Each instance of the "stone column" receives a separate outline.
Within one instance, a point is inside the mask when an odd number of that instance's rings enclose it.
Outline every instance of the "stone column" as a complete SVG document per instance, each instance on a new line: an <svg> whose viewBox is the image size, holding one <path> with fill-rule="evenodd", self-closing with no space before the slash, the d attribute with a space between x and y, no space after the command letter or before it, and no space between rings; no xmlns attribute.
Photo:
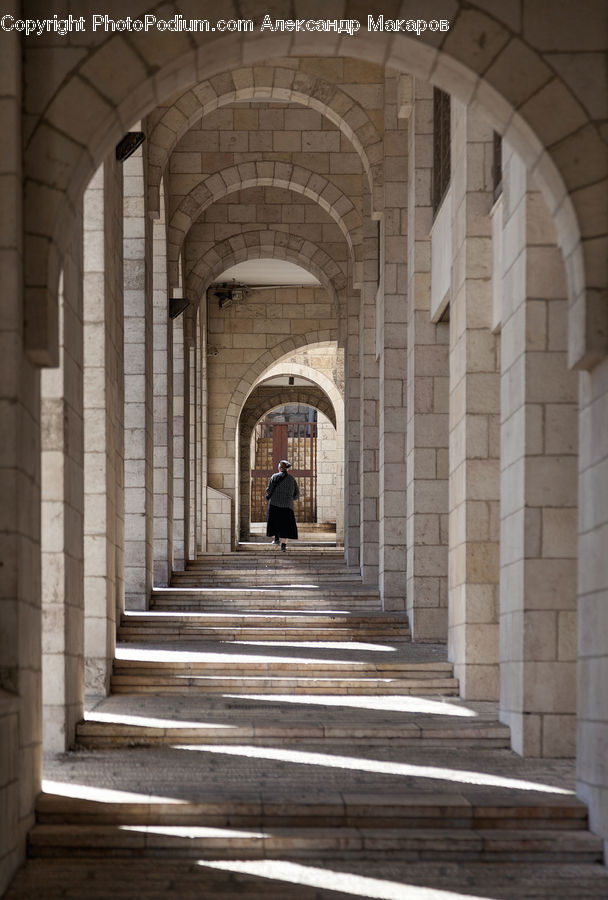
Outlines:
<svg viewBox="0 0 608 900"><path fill-rule="evenodd" d="M382 223L383 238L380 248L381 269L378 296L376 340L379 368L379 587L383 608L406 610L406 484L407 304L408 123L406 118L399 117L397 99L398 77L392 76L385 80L384 173L385 208Z"/></svg>
<svg viewBox="0 0 608 900"><path fill-rule="evenodd" d="M360 415L361 411L360 396L359 353L359 297L355 294L350 294L347 300L348 313L347 318L347 332L344 358L345 372L344 392L345 396L345 422L344 445L345 449L344 474L345 493L344 500L344 535L345 557L348 566L358 567L360 556L360 481L359 476L360 454Z"/></svg>
<svg viewBox="0 0 608 900"><path fill-rule="evenodd" d="M542 198L517 156L504 144L502 213L504 234L503 244L501 425L500 717L510 726L513 749L526 756L574 757L576 750L576 632L577 476L577 412L578 374L567 369L567 292L565 272L552 221Z"/></svg>
<svg viewBox="0 0 608 900"><path fill-rule="evenodd" d="M0 804L3 826L0 830L0 895L25 856L26 834L34 823L34 805L40 789L42 737L40 649L41 645L40 576L40 407L39 373L23 351L23 241L21 224L23 220L21 105L22 69L22 41L19 33L3 33L3 55L0 75L2 140L0 144L0 187L2 198L2 225L0 229L0 281L2 285L0 327L0 497L0 622L0 786ZM20 3L8 0L2 11L20 18Z"/></svg>
<svg viewBox="0 0 608 900"><path fill-rule="evenodd" d="M117 615L123 607L124 526L123 475L123 366L122 171L113 158L109 158L91 180L84 197L84 374L85 502L84 528L85 578L85 691L95 695L107 693L115 648Z"/></svg>
<svg viewBox="0 0 608 900"><path fill-rule="evenodd" d="M608 693L606 689L608 666L608 490L608 360L603 360L592 371L581 373L579 428L579 483L578 634L577 705L578 717L577 740L577 794L589 806L590 827L604 839L604 852L608 855L608 770L606 766L608 755Z"/></svg>
<svg viewBox="0 0 608 900"><path fill-rule="evenodd" d="M491 223L489 214L492 203L492 130L480 116L453 99L452 106L452 268L450 319L449 549L449 657L460 680L461 694L468 699L498 699L499 468L499 349L497 337L491 333Z"/></svg>
<svg viewBox="0 0 608 900"><path fill-rule="evenodd" d="M84 572L83 545L84 489L83 376L83 250L82 212L77 219L75 239L64 257L59 306L59 368L43 370L41 377L41 402L42 454L41 471L42 519L41 538L42 562L42 617L43 729L44 747L47 752L63 752L73 743L76 723L82 718L84 703Z"/></svg>
<svg viewBox="0 0 608 900"><path fill-rule="evenodd" d="M200 552L205 552L207 548L207 491L209 462L208 457L208 421L209 417L208 404L208 352L207 329L208 316L207 303L202 298L199 304L199 322L198 337L200 348L200 370L199 374L200 394L201 426L200 507Z"/></svg>
<svg viewBox="0 0 608 900"><path fill-rule="evenodd" d="M376 584L378 579L379 501L379 478L378 474L379 456L379 369L376 357L376 302L379 285L379 224L371 219L368 196L365 204L367 208L363 220L363 272L360 302L359 325L360 425L360 459L359 470L360 492L360 567L364 583Z"/></svg>
<svg viewBox="0 0 608 900"><path fill-rule="evenodd" d="M173 351L172 322L168 314L168 281L164 189L160 193L160 216L153 224L153 355L154 388L153 405L154 427L154 530L154 585L159 586L168 586L173 565L173 543L172 524L173 518L172 485L173 476L172 417Z"/></svg>
<svg viewBox="0 0 608 900"><path fill-rule="evenodd" d="M184 318L183 314L173 320L173 411L172 420L173 472L173 570L180 571L185 569L186 549L185 521L186 517L186 490L185 486L187 474L186 439L187 376L184 325Z"/></svg>
<svg viewBox="0 0 608 900"><path fill-rule="evenodd" d="M152 226L145 212L143 155L141 148L123 164L124 184L124 288L125 322L124 350L125 360L125 602L128 609L146 609L152 586L153 546L152 536L153 516L153 478L152 341L152 289L151 278Z"/></svg>
<svg viewBox="0 0 608 900"><path fill-rule="evenodd" d="M407 610L413 639L442 640L447 639L448 499L448 462L449 322L431 322L431 230L433 219L431 194L433 154L433 87L427 83L415 79L409 89L401 77L402 94L400 106L412 110L409 123L408 292L407 468Z"/></svg>
<svg viewBox="0 0 608 900"><path fill-rule="evenodd" d="M203 350L201 330L201 304L198 303L196 313L195 336L195 409L196 423L195 427L196 437L196 481L197 485L196 496L196 542L195 549L197 553L202 551L204 538L203 531L203 494L205 493L203 475L203 423L204 411L202 391L202 364Z"/></svg>
<svg viewBox="0 0 608 900"><path fill-rule="evenodd" d="M193 335L188 345L188 353L189 413L189 477L187 482L188 506L187 559L195 559L197 552L197 527L199 483L198 478L198 456L199 448L197 438L197 420L198 416L197 403L198 399L196 365L195 320L192 324Z"/></svg>
<svg viewBox="0 0 608 900"><path fill-rule="evenodd" d="M317 412L317 490L316 494L317 510L317 519L318 523L327 522L336 522L336 535L338 535L338 506L342 499L339 490L338 455L338 446L336 430L330 420L323 413Z"/></svg>

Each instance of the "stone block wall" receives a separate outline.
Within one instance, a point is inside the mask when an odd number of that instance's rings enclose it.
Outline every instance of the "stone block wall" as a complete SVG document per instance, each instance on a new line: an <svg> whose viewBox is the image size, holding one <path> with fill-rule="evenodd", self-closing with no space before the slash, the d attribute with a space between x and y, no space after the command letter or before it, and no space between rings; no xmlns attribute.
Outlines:
<svg viewBox="0 0 608 900"><path fill-rule="evenodd" d="M567 368L567 312L565 271L550 216L539 192L512 149L505 144L503 178L503 237L501 418L501 571L500 594L501 718L511 726L513 747L524 756L574 756L576 747L576 645L577 466L578 375Z"/></svg>
<svg viewBox="0 0 608 900"><path fill-rule="evenodd" d="M481 116L457 101L452 101L452 276L450 306L449 487L449 590L450 596L449 657L454 663L462 694L469 699L497 699L499 687L498 654L499 509L499 415L500 359L498 338L490 331L492 306L491 288L492 261L490 209L492 204L492 129Z"/></svg>
<svg viewBox="0 0 608 900"><path fill-rule="evenodd" d="M606 565L608 536L608 361L603 361L591 373L581 373L579 400L580 418L579 449L579 511L577 719L577 761L578 795L589 804L590 825L595 832L603 836L605 851L608 855L608 773L606 765L606 750L608 739L608 642L608 573Z"/></svg>
<svg viewBox="0 0 608 900"><path fill-rule="evenodd" d="M447 568L448 564L448 491L449 322L431 320L431 271L437 267L435 256L435 226L432 217L433 88L416 78L412 87L413 108L409 122L408 291L408 301L407 458L407 610L414 640L446 640L448 624Z"/></svg>
<svg viewBox="0 0 608 900"><path fill-rule="evenodd" d="M167 243L165 213L165 193L163 188L161 192L160 214L153 224L153 385L154 453L153 501L154 519L153 525L154 559L153 573L155 586L168 586L173 565L173 395L173 345L172 322L168 314L169 299L167 264Z"/></svg>
<svg viewBox="0 0 608 900"><path fill-rule="evenodd" d="M323 413L318 413L317 422L317 522L336 524L337 514L337 508L342 493L339 489L338 482L339 452L336 429Z"/></svg>
<svg viewBox="0 0 608 900"><path fill-rule="evenodd" d="M378 248L380 275L376 306L376 348L378 359L378 395L379 455L378 514L379 522L378 545L379 588L383 609L406 609L406 533L403 511L406 505L407 467L405 448L407 424L407 262L408 196L407 184L408 166L408 119L398 115L398 77L387 74L385 83L384 172L385 208L381 228L381 240Z"/></svg>
<svg viewBox="0 0 608 900"><path fill-rule="evenodd" d="M34 821L34 804L40 788L42 744L41 683L40 487L40 408L39 373L24 352L24 261L21 109L23 77L21 36L13 32L3 35L3 53L0 68L1 115L3 124L3 138L0 144L0 187L2 194L2 225L0 229L0 279L2 287L0 326L0 497L0 560L0 666L0 810L0 894L25 854L26 834ZM19 4L9 0L4 11L18 18L22 10ZM45 333L45 321L30 323L30 330Z"/></svg>
<svg viewBox="0 0 608 900"><path fill-rule="evenodd" d="M188 442L189 437L186 433L186 404L187 390L186 353L184 331L184 319L183 314L172 321L173 365L172 419L171 423L172 435L173 461L172 497L173 511L172 527L173 541L173 571L183 571L185 567L186 553L186 478L187 474L186 455L189 455Z"/></svg>
<svg viewBox="0 0 608 900"><path fill-rule="evenodd" d="M84 499L83 338L83 225L81 216L76 225L74 239L65 257L60 290L59 325L60 329L59 366L55 369L44 369L41 374L41 506L43 739L45 751L63 752L73 743L76 724L83 716L84 696L84 549L83 545Z"/></svg>
<svg viewBox="0 0 608 900"><path fill-rule="evenodd" d="M206 550L210 553L229 553L233 547L232 534L232 515L233 502L230 497L208 486L207 491L207 545Z"/></svg>
<svg viewBox="0 0 608 900"><path fill-rule="evenodd" d="M123 163L124 187L123 209L124 213L123 267L124 277L125 432L125 604L128 609L146 609L152 585L153 545L152 523L153 483L153 358L152 265L152 223L145 209L145 164L143 151L139 149Z"/></svg>
<svg viewBox="0 0 608 900"><path fill-rule="evenodd" d="M0 689L0 780L0 802L3 813L0 819L0 890L3 894L14 871L23 859L24 853L23 845L24 833L18 825L20 816L22 784L18 762L19 752L19 700L16 695ZM34 798L29 798L32 804ZM24 824L29 826L29 821Z"/></svg>
<svg viewBox="0 0 608 900"><path fill-rule="evenodd" d="M123 492L124 440L123 273L122 267L123 215L122 171L112 156L98 171L85 193L84 206L84 372L85 500L84 523L85 581L85 690L91 694L105 694L108 689L116 638L117 617L124 605L124 497Z"/></svg>

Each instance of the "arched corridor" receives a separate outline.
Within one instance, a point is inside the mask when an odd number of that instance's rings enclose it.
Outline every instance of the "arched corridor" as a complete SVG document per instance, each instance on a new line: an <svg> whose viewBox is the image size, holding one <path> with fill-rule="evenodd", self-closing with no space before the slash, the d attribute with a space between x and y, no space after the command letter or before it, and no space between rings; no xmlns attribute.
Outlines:
<svg viewBox="0 0 608 900"><path fill-rule="evenodd" d="M39 36L2 26L4 220L0 260L5 293L0 319L4 372L0 389L0 762L0 895L30 855L6 896L31 898L48 878L48 900L68 896L69 883L93 900L120 893L103 887L102 867L112 855L135 865L123 888L132 892L145 864L157 865L160 896L177 877L184 898L206 888L212 896L261 895L266 877L276 897L403 896L417 885L447 897L523 897L529 879L544 883L542 896L608 896L604 859L608 838L607 590L608 466L607 308L606 8L599 0L444 3L423 32L376 25L389 9L345 1L338 22L361 21L354 31L261 27L266 10L254 2L234 13L256 21L233 30L92 29L93 5L80 4L86 29ZM302 539L282 552L262 543L263 484L281 456L300 453ZM306 3L276 1L273 20L312 16ZM307 408L304 430L288 429L277 409ZM29 0L8 4L6 22L36 17ZM390 13L406 23L420 14L407 2ZM203 0L195 15L217 21L211 5Z"/></svg>

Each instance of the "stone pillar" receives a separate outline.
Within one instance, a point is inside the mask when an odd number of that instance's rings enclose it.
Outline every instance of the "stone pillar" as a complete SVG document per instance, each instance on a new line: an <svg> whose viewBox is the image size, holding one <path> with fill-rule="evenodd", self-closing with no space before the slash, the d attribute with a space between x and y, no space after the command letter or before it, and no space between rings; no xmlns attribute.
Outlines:
<svg viewBox="0 0 608 900"><path fill-rule="evenodd" d="M344 390L345 398L344 451L345 455L344 468L344 535L345 557L348 566L358 567L360 555L360 481L359 476L360 454L360 416L361 410L359 364L359 297L352 293L348 298L347 334L344 358L345 372Z"/></svg>
<svg viewBox="0 0 608 900"><path fill-rule="evenodd" d="M124 182L124 294L125 316L124 351L125 363L125 602L128 609L146 609L152 586L153 546L153 478L152 341L152 291L150 258L152 251L152 227L145 210L143 156L141 148L123 164Z"/></svg>
<svg viewBox="0 0 608 900"><path fill-rule="evenodd" d="M199 382L200 388L201 432L200 500L200 551L204 553L207 549L207 491L209 462L208 455L208 354L207 328L208 316L207 303L201 298L198 309L198 337L200 348L200 363Z"/></svg>
<svg viewBox="0 0 608 900"><path fill-rule="evenodd" d="M317 523L332 522L336 524L336 536L338 532L338 506L342 500L339 488L338 457L338 446L336 430L330 420L323 413L317 412Z"/></svg>
<svg viewBox="0 0 608 900"><path fill-rule="evenodd" d="M197 552L197 520L199 504L198 495L199 490L198 471L198 456L199 448L197 438L197 421L198 417L197 402L198 397L196 367L196 358L197 350L195 340L196 331L193 331L193 337L188 346L187 358L188 362L188 383L189 442L189 477L186 485L188 496L188 510L187 559L195 559ZM191 327L195 329L195 320Z"/></svg>
<svg viewBox="0 0 608 900"><path fill-rule="evenodd" d="M604 839L604 852L608 855L608 770L605 762L608 757L608 620L608 459L608 360L604 360L588 373L581 373L579 400L579 483L578 648L577 690L578 694L577 763L577 792L579 797L589 805L590 827Z"/></svg>
<svg viewBox="0 0 608 900"><path fill-rule="evenodd" d="M43 370L41 377L41 486L42 508L41 546L42 554L42 611L43 735L45 751L63 752L73 743L76 723L82 718L84 705L84 572L83 545L84 493L83 372L83 249L82 212L77 219L75 240L64 256L59 305L59 368Z"/></svg>
<svg viewBox="0 0 608 900"><path fill-rule="evenodd" d="M574 757L576 750L576 632L577 474L577 411L578 375L567 368L567 292L565 272L552 221L542 198L517 156L504 144L503 195L503 245L501 427L500 717L510 726L513 749L525 756Z"/></svg>
<svg viewBox="0 0 608 900"><path fill-rule="evenodd" d="M186 436L187 377L184 326L184 318L183 314L173 320L173 412L172 416L173 476L173 570L183 571L185 567L186 549L185 522L186 518L186 479L187 475Z"/></svg>
<svg viewBox="0 0 608 900"><path fill-rule="evenodd" d="M2 285L0 327L0 497L0 661L0 806L3 826L0 830L0 895L25 856L27 830L34 824L34 805L40 789L42 737L41 689L40 532L40 412L39 373L23 352L23 220L21 106L22 66L22 41L19 33L3 33L0 75L2 141L0 145L0 184L3 216L0 231L0 281ZM20 17L20 3L8 0L2 11Z"/></svg>
<svg viewBox="0 0 608 900"><path fill-rule="evenodd" d="M359 470L360 492L360 566L363 582L371 584L377 583L378 578L379 502L378 450L379 440L379 370L376 355L376 300L379 287L379 223L370 219L369 198L367 198L363 226L363 279L360 301L359 326L360 424L360 457Z"/></svg>
<svg viewBox="0 0 608 900"><path fill-rule="evenodd" d="M122 170L112 157L97 171L84 195L84 373L85 503L84 527L85 577L85 691L97 695L107 693L115 648L117 617L123 607L124 525L123 477L124 453L123 421L124 409L123 376L123 324L122 220L123 216Z"/></svg>
<svg viewBox="0 0 608 900"><path fill-rule="evenodd" d="M202 391L202 365L203 351L201 329L201 304L199 303L196 310L195 337L195 423L196 445L196 535L195 553L202 552L204 539L203 530L203 492L205 495L203 476L203 423L204 411Z"/></svg>
<svg viewBox="0 0 608 900"><path fill-rule="evenodd" d="M173 478L172 415L173 351L172 322L168 314L168 282L164 190L160 191L160 216L153 224L153 355L154 388L153 405L154 429L154 584L158 586L168 586L173 565L173 544L172 523L173 519L172 482Z"/></svg>
<svg viewBox="0 0 608 900"><path fill-rule="evenodd" d="M449 322L431 322L431 230L433 219L431 194L433 154L433 88L428 83L414 80L410 90L404 85L403 107L412 109L409 125L408 291L407 470L407 609L412 635L415 639L443 641L447 639L448 501L448 464Z"/></svg>
<svg viewBox="0 0 608 900"><path fill-rule="evenodd" d="M385 205L382 223L383 237L380 248L380 287L378 295L376 338L379 372L379 588L383 608L389 610L406 610L406 474L407 303L408 122L398 117L397 96L398 77L390 76L385 83L384 175Z"/></svg>
<svg viewBox="0 0 608 900"><path fill-rule="evenodd" d="M499 347L497 337L491 333L491 223L489 214L492 203L492 130L480 116L453 99L452 104L452 270L450 314L449 557L449 657L455 667L462 695L468 699L498 699L499 468Z"/></svg>

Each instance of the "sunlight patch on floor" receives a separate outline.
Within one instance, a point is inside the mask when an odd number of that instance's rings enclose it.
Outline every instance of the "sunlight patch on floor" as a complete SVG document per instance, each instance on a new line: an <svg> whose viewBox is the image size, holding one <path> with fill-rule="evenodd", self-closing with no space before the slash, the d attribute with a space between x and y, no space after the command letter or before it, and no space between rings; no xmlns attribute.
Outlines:
<svg viewBox="0 0 608 900"><path fill-rule="evenodd" d="M134 793L126 791L105 788L77 783L68 783L42 779L42 792L69 798L105 803L168 803L178 805L186 804L188 800L182 800L171 797L166 797L149 794Z"/></svg>
<svg viewBox="0 0 608 900"><path fill-rule="evenodd" d="M108 712L89 711L84 714L85 721L154 728L173 729L191 728L202 729L208 728L215 729L230 729L238 727L234 725L210 723L198 721L178 720L174 719L149 717L138 715L130 715Z"/></svg>
<svg viewBox="0 0 608 900"><path fill-rule="evenodd" d="M218 745L195 746L191 745L178 745L175 749L236 756L253 759L268 760L290 764L321 766L331 768L361 771L374 774L447 781L456 783L521 790L537 791L545 793L571 795L572 791L541 783L489 773L389 761L311 752L297 751L284 748L272 748L252 746Z"/></svg>
<svg viewBox="0 0 608 900"><path fill-rule="evenodd" d="M302 648L325 649L350 651L354 650L378 652L396 652L397 648L393 646L352 641L259 641L235 640L233 641L222 642L237 645L260 646L295 648Z"/></svg>
<svg viewBox="0 0 608 900"><path fill-rule="evenodd" d="M267 593L271 592L275 593L280 590L289 588L308 589L318 589L321 587L317 584L283 583L277 584L270 584L267 586L253 586L231 587L231 588L219 586L199 587L195 586L185 587L154 587L154 594L173 593L217 594Z"/></svg>
<svg viewBox="0 0 608 900"><path fill-rule="evenodd" d="M287 656L255 655L248 655L229 652L219 653L201 651L165 650L132 647L132 645L123 645L116 648L115 658L119 660L182 663L228 663L235 666L241 663L291 663L295 661L300 665L324 665L329 664L339 666L365 666L365 662L346 660L299 657L295 658Z"/></svg>
<svg viewBox="0 0 608 900"><path fill-rule="evenodd" d="M377 697L371 696L340 695L282 694L255 694L227 693L222 696L227 699L247 700L331 707L343 707L391 712L477 718L478 713L464 706L447 701L428 699L423 697L394 695Z"/></svg>
<svg viewBox="0 0 608 900"><path fill-rule="evenodd" d="M492 900L487 896L465 894L434 888L430 888L381 879L280 860L198 860L197 865L204 867L267 878L293 885L302 885L349 894L355 897L370 898L377 900L470 900L474 896L479 900Z"/></svg>
<svg viewBox="0 0 608 900"><path fill-rule="evenodd" d="M234 838L263 839L267 837L266 833L216 827L196 826L172 826L150 825L119 825L119 830L139 833L163 835L178 838L203 839L216 838L227 839Z"/></svg>

